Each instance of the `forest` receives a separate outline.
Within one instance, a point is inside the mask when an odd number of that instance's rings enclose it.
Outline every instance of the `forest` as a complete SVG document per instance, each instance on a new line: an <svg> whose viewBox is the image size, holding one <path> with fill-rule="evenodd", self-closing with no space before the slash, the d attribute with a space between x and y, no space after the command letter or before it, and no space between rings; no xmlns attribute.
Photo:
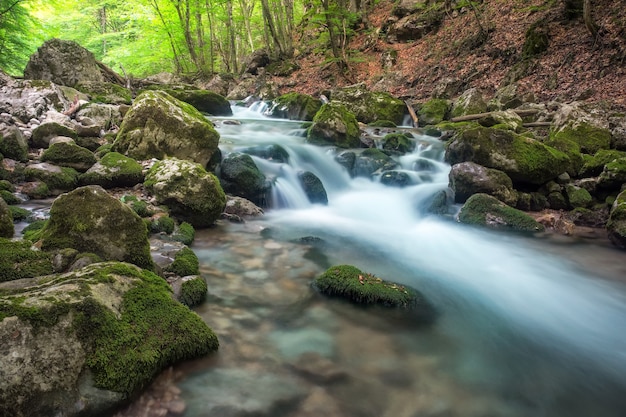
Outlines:
<svg viewBox="0 0 626 417"><path fill-rule="evenodd" d="M52 0L0 0L0 67L12 75L21 74L29 57L44 40L54 37L77 41L95 54L96 58L116 70L139 76L165 71L184 73L238 72L242 59L256 49L265 48L276 58L288 58L294 55L298 40L304 32L318 32L313 46L325 49L328 44L332 45L330 60L341 60L347 40L354 29L354 23L362 17L372 5L368 0L105 0Z"/></svg>

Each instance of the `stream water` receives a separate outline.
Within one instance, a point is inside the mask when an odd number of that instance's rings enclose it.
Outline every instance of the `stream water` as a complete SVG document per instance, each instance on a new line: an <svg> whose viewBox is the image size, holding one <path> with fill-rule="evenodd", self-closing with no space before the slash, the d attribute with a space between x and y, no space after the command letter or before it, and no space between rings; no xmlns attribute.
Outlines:
<svg viewBox="0 0 626 417"><path fill-rule="evenodd" d="M417 184L402 188L383 186L375 179L353 178L334 160L335 150L305 144L300 122L265 119L259 111L234 107L236 125L223 118L214 120L221 136L220 147L224 153L279 143L289 153L289 163L253 158L274 184L270 206L263 217L239 224L222 221L215 227L198 232L193 246L210 289L207 302L195 309L220 338L219 352L207 358L180 364L173 369L174 392L186 404L185 417L268 416L382 417L461 416L622 417L626 412L626 290L621 281L626 275L625 255L603 241L527 237L478 230L427 214L424 208L435 193L447 187L449 166L442 162L443 145L434 138L416 135L416 152L397 159ZM353 264L367 272L420 289L439 311L435 324L425 325L410 313L364 308L319 296L309 285L316 276L333 264ZM308 170L320 177L328 194L329 205L311 205L297 182L297 171Z"/></svg>

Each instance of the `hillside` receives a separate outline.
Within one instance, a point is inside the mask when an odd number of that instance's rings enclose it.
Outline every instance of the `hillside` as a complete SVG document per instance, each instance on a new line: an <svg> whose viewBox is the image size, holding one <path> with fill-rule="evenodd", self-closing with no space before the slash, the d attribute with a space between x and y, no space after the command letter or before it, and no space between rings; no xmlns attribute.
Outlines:
<svg viewBox="0 0 626 417"><path fill-rule="evenodd" d="M500 87L517 79L519 93L532 93L538 101L606 100L621 108L626 107L626 9L624 1L598 0L593 3L593 18L600 27L599 36L595 40L586 29L581 16L568 18L563 1L538 0L524 1L484 1L476 15L470 8L445 9L439 28L413 41L391 42L387 32L390 24L399 19L393 15L394 2L382 1L373 10L369 17L369 29L362 23L350 44L356 58L350 65L350 76L346 78L339 75L333 64L319 64L325 60L320 54L302 53L296 58L300 69L287 77L274 77L281 93L295 90L310 94L317 94L333 87L362 82L372 89L387 91L399 97L419 101L429 98L438 85L447 84L451 96L473 86L479 88L488 96ZM524 51L526 34L530 27L547 39L547 50L532 54ZM392 51L398 52L395 64L385 68L381 60ZM489 35L481 42L479 22Z"/></svg>

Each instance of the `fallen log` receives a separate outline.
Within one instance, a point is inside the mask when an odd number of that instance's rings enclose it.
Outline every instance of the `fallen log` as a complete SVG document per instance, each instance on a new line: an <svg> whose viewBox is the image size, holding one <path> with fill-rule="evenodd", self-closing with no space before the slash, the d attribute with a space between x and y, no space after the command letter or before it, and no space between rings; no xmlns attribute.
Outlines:
<svg viewBox="0 0 626 417"><path fill-rule="evenodd" d="M475 120L483 118L491 115L495 113L493 110L492 112L488 112L475 114L466 115L457 117L451 119L451 122L458 122ZM535 114L540 111L536 109L524 109L522 110L511 110L521 117L527 116Z"/></svg>
<svg viewBox="0 0 626 417"><path fill-rule="evenodd" d="M523 123L523 127L548 127L552 126L552 122L531 122L527 123Z"/></svg>
<svg viewBox="0 0 626 417"><path fill-rule="evenodd" d="M413 127L416 128L418 127L419 120L413 108L408 102L409 101L405 101L405 104L408 110L408 111L413 123Z"/></svg>

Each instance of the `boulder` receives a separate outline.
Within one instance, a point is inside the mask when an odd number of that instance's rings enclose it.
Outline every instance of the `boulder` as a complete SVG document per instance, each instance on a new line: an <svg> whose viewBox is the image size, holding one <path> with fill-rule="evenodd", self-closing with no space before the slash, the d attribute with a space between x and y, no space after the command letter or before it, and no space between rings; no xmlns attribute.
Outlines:
<svg viewBox="0 0 626 417"><path fill-rule="evenodd" d="M3 127L0 123L0 154L7 158L13 159L22 162L28 162L28 142L20 130L15 126L7 126Z"/></svg>
<svg viewBox="0 0 626 417"><path fill-rule="evenodd" d="M451 116L456 117L473 114L485 113L487 109L487 103L484 101L482 93L476 88L471 88L462 93L453 103L451 110Z"/></svg>
<svg viewBox="0 0 626 417"><path fill-rule="evenodd" d="M502 129L516 131L520 131L523 125L523 120L518 114L511 110L507 110L503 111L494 111L490 113L486 116L479 119L478 122L481 125L487 127L496 127Z"/></svg>
<svg viewBox="0 0 626 417"><path fill-rule="evenodd" d="M552 133L556 139L563 138L579 144L581 152L589 154L594 154L600 150L605 149L609 149L611 145L611 133L608 129L599 127L583 121L568 123Z"/></svg>
<svg viewBox="0 0 626 417"><path fill-rule="evenodd" d="M5 199L0 198L0 238L12 238L14 234L14 230L13 217L8 204L3 200Z"/></svg>
<svg viewBox="0 0 626 417"><path fill-rule="evenodd" d="M224 213L242 219L248 217L255 217L262 216L264 213L263 209L262 209L250 201L241 197L233 196L228 194L225 210L224 208Z"/></svg>
<svg viewBox="0 0 626 417"><path fill-rule="evenodd" d="M146 91L138 96L123 121L113 146L113 150L138 160L154 158L161 159L172 157L179 159L188 159L205 167L217 149L219 136L212 125L199 111L189 104L183 102L162 91Z"/></svg>
<svg viewBox="0 0 626 417"><path fill-rule="evenodd" d="M540 185L556 177L567 170L571 161L565 153L544 144L536 140L516 134L508 130L480 127L457 131L451 140L446 150L445 159L452 165L463 162L473 162L486 167L500 170L507 174L514 183Z"/></svg>
<svg viewBox="0 0 626 417"><path fill-rule="evenodd" d="M85 172L96 163L96 158L93 153L89 150L73 143L63 142L57 142L44 151L41 157L41 162L47 162L64 167L72 168L80 172Z"/></svg>
<svg viewBox="0 0 626 417"><path fill-rule="evenodd" d="M0 113L7 113L24 123L28 123L33 119L39 119L50 110L62 111L70 105L59 87L49 81L31 80L12 80L1 89L3 99L0 102Z"/></svg>
<svg viewBox="0 0 626 417"><path fill-rule="evenodd" d="M605 165L603 171L600 175L598 185L599 187L607 189L619 190L626 182L626 157L622 157L611 162Z"/></svg>
<svg viewBox="0 0 626 417"><path fill-rule="evenodd" d="M436 31L440 26L445 15L444 11L440 6L443 4L436 4L432 7L424 8L424 10L404 16L399 19L392 19L387 30L387 40L390 42L406 42L415 41L420 39L429 33Z"/></svg>
<svg viewBox="0 0 626 417"><path fill-rule="evenodd" d="M584 208L590 207L593 202L593 198L589 192L585 189L580 187L573 184L569 184L564 187L565 196L569 204L569 209Z"/></svg>
<svg viewBox="0 0 626 417"><path fill-rule="evenodd" d="M538 232L544 230L544 226L539 223L526 213L511 207L502 202L496 198L483 193L479 193L470 197L462 207L458 215L458 220L462 223L483 226L492 229L499 230L523 232Z"/></svg>
<svg viewBox="0 0 626 417"><path fill-rule="evenodd" d="M490 195L511 206L515 206L518 197L511 180L504 172L494 169L487 168L472 162L465 162L453 165L449 174L450 188L454 191L455 203L465 203L473 194L482 193Z"/></svg>
<svg viewBox="0 0 626 417"><path fill-rule="evenodd" d="M225 192L237 196L245 198L262 207L266 206L267 196L271 187L265 176L259 169L250 155L237 152L233 152L226 156L221 163L219 175L221 184Z"/></svg>
<svg viewBox="0 0 626 417"><path fill-rule="evenodd" d="M77 133L75 128L68 116L67 116L55 111L48 111L45 116L46 116L44 122L34 128L30 140L30 145L35 148L47 148L52 138L59 136L69 137L73 139L77 139Z"/></svg>
<svg viewBox="0 0 626 417"><path fill-rule="evenodd" d="M311 203L328 204L328 199L327 194L322 182L315 174L309 171L298 172L298 178L304 191L308 198Z"/></svg>
<svg viewBox="0 0 626 417"><path fill-rule="evenodd" d="M432 98L419 106L417 113L420 125L435 125L445 120L450 108L450 101L445 99L436 98Z"/></svg>
<svg viewBox="0 0 626 417"><path fill-rule="evenodd" d="M100 67L93 54L89 51L73 41L62 40L54 38L47 41L31 56L24 71L24 77L28 79L53 81L53 83L73 87L80 81L93 81L102 82L106 81Z"/></svg>
<svg viewBox="0 0 626 417"><path fill-rule="evenodd" d="M382 92L374 92L367 90L364 84L358 84L356 85L332 91L331 96L332 101L337 101L352 112L358 121L367 124L379 120L388 120L398 125L402 124L406 111L406 105L402 100L395 98L388 93Z"/></svg>
<svg viewBox="0 0 626 417"><path fill-rule="evenodd" d="M617 197L611 208L608 221L606 225L606 229L610 240L613 244L621 249L626 249L626 191L622 191Z"/></svg>
<svg viewBox="0 0 626 417"><path fill-rule="evenodd" d="M92 264L74 272L0 283L0 338L4 341L0 347L0 415L21 417L39 415L54 415L72 417L110 414L144 387L161 371L180 361L200 357L218 349L218 339L198 315L172 298L171 291L165 280L148 271L127 263L106 262Z"/></svg>
<svg viewBox="0 0 626 417"><path fill-rule="evenodd" d="M285 148L278 144L272 144L270 145L259 145L242 149L241 152L251 155L259 157L269 161L283 163L288 163L289 159L289 155Z"/></svg>
<svg viewBox="0 0 626 417"><path fill-rule="evenodd" d="M75 169L67 167L62 167L44 162L27 165L24 170L24 175L27 181L41 181L45 183L49 190L50 194L57 194L68 191L73 190L76 186L78 182L78 173Z"/></svg>
<svg viewBox="0 0 626 417"><path fill-rule="evenodd" d="M91 81L81 80L76 84L75 88L89 97L89 101L98 103L118 105L123 104L130 105L132 101L132 92L128 89L117 84L99 81Z"/></svg>
<svg viewBox="0 0 626 417"><path fill-rule="evenodd" d="M80 252L93 252L104 260L114 260L132 263L143 268L152 269L154 265L151 256L146 227L142 219L127 206L117 199L108 194L101 186L85 186L58 197L52 205L48 222L42 232L41 239L41 247L45 250L55 250L67 248L73 248Z"/></svg>
<svg viewBox="0 0 626 417"><path fill-rule="evenodd" d="M382 142L383 142L382 149L385 151L390 152L394 154L405 154L413 151L416 145L414 141L409 138L406 134L396 133L389 133L383 137Z"/></svg>
<svg viewBox="0 0 626 417"><path fill-rule="evenodd" d="M388 170L390 171L385 171L381 174L380 181L383 185L402 188L408 186L414 185L418 183L408 172L400 170Z"/></svg>
<svg viewBox="0 0 626 417"><path fill-rule="evenodd" d="M223 211L226 203L226 198L219 181L213 174L208 172L199 164L184 160L168 159L157 163L147 172L144 185L159 203L168 207L172 215L181 220L189 223L195 227L207 227L213 224L219 217Z"/></svg>
<svg viewBox="0 0 626 417"><path fill-rule="evenodd" d="M242 67L244 68L243 72L248 74L257 75L259 71L259 68L263 68L270 64L270 58L267 49L259 49L254 51L250 54L244 58L244 61Z"/></svg>
<svg viewBox="0 0 626 417"><path fill-rule="evenodd" d="M579 175L584 178L592 177L600 175L604 169L605 165L618 159L626 157L626 152L615 150L600 150L591 157L585 158L584 163L580 171Z"/></svg>
<svg viewBox="0 0 626 417"><path fill-rule="evenodd" d="M322 105L322 101L309 95L295 92L291 92L280 96L275 99L269 113L273 117L294 120L312 121Z"/></svg>
<svg viewBox="0 0 626 417"><path fill-rule="evenodd" d="M202 90L172 90L168 89L164 91L177 99L192 105L200 112L209 114L213 116L231 116L233 113L229 101L221 95L210 91Z"/></svg>
<svg viewBox="0 0 626 417"><path fill-rule="evenodd" d="M353 170L353 176L371 177L376 173L380 171L387 171L395 168L399 165L392 158L377 148L369 148L358 154L355 160Z"/></svg>
<svg viewBox="0 0 626 417"><path fill-rule="evenodd" d="M612 137L609 120L609 112L607 108L603 107L602 103L592 104L587 104L579 102L564 104L560 104L553 117L553 129L551 133L551 137L565 138L578 144L582 152L594 155L598 150L605 149L609 149L611 145Z"/></svg>
<svg viewBox="0 0 626 417"><path fill-rule="evenodd" d="M52 258L49 253L38 250L34 250L30 241L14 241L6 239L0 239L0 282L10 281L47 275L53 273L53 267ZM2 202L0 199L0 223L3 223L2 216ZM2 236L2 227L0 224L0 237L11 238L13 233L9 236ZM11 227L14 225L11 221Z"/></svg>
<svg viewBox="0 0 626 417"><path fill-rule="evenodd" d="M83 125L95 125L101 128L99 130L107 131L120 125L122 121L123 117L120 111L120 106L108 104L94 103L90 103L81 107L75 115L75 119Z"/></svg>
<svg viewBox="0 0 626 417"><path fill-rule="evenodd" d="M99 185L105 188L126 187L131 187L144 181L143 168L138 162L117 152L110 152L105 155L82 175L78 178L81 185Z"/></svg>
<svg viewBox="0 0 626 417"><path fill-rule="evenodd" d="M309 129L307 135L307 142L319 145L331 145L343 148L355 148L360 147L360 134L357 120L353 114L347 110L345 106L340 103L333 101L322 106L313 119L313 124Z"/></svg>

